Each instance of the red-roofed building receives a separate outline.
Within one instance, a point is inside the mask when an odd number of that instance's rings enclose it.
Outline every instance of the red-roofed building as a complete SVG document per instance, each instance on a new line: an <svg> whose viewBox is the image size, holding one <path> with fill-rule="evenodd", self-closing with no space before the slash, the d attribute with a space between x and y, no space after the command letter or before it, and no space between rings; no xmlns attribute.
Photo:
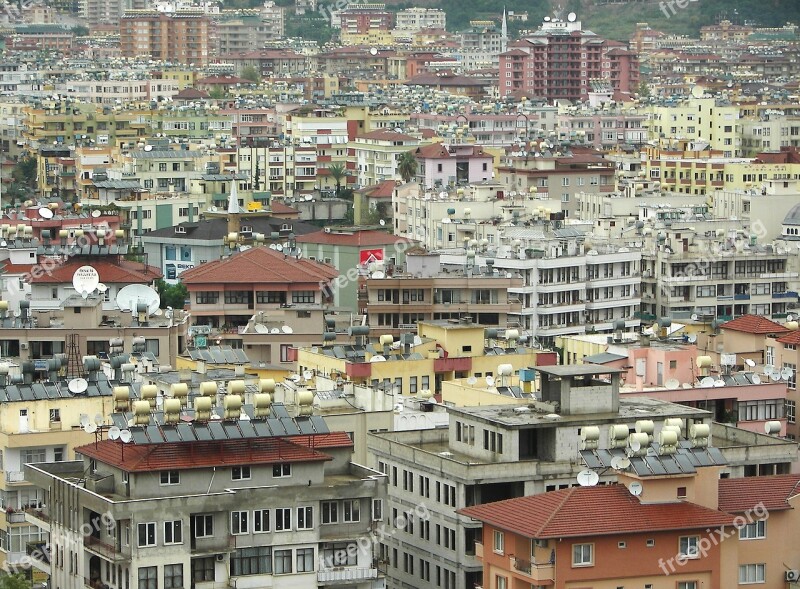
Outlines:
<svg viewBox="0 0 800 589"><path fill-rule="evenodd" d="M255 247L222 259L204 263L181 273L181 279L188 289L192 315L196 325L206 325L212 328L211 337L237 346L245 346L250 359L275 364L294 362L296 347L315 344L324 329L323 312L330 302L330 282L339 275L334 267L305 257L297 258L287 247L280 251L264 247Z"/></svg>
<svg viewBox="0 0 800 589"><path fill-rule="evenodd" d="M419 147L413 152L418 164L417 171L417 180L427 189L431 189L437 186L443 186L461 184L470 184L490 180L493 173L493 157L484 151L482 147L470 144L461 145L451 144L435 143Z"/></svg>
<svg viewBox="0 0 800 589"><path fill-rule="evenodd" d="M251 80L233 76L211 76L196 80L195 87L199 90L210 92L216 90L221 90L226 93L232 88L248 86L256 84Z"/></svg>
<svg viewBox="0 0 800 589"><path fill-rule="evenodd" d="M393 218L392 197L398 184L396 180L386 180L375 185L364 187L354 192L354 223L358 225L376 225L379 220L384 222L387 226L391 227Z"/></svg>
<svg viewBox="0 0 800 589"><path fill-rule="evenodd" d="M185 580L231 586L245 581L261 588L286 584L310 588L341 586L363 589L386 585L384 576L374 565L373 544L361 542L384 517L387 476L353 461L353 443L345 432L331 432L322 417L288 417L285 406L274 402L267 417L230 418L194 421L194 412L186 412L174 423L146 415L150 423L130 426L130 443L107 439L75 448L77 461L40 464L27 470L25 480L36 486L28 491L41 500L34 515L52 534L47 546L56 554L72 552L81 564L81 584L99 588L119 563L119 574L160 579L164 575L182 587ZM54 565L52 579L66 588L74 574ZM252 399L248 393L242 399L252 415ZM81 476L86 484L74 483ZM61 517L62 512L76 517Z"/></svg>

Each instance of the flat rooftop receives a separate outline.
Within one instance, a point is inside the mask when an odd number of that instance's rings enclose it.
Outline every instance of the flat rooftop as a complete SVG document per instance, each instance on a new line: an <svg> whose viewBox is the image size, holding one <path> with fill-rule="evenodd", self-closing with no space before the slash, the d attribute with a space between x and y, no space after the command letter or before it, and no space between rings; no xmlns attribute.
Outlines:
<svg viewBox="0 0 800 589"><path fill-rule="evenodd" d="M589 364L576 364L572 365L537 366L537 370L542 373L561 378L575 376L575 377L586 376L600 376L610 374L616 374L625 373L626 370Z"/></svg>

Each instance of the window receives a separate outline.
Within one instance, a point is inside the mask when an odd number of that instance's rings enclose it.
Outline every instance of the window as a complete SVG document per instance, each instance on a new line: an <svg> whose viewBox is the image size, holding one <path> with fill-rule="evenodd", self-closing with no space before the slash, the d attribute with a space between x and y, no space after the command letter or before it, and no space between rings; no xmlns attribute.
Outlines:
<svg viewBox="0 0 800 589"><path fill-rule="evenodd" d="M287 531L291 530L291 508L279 508L275 510L275 531Z"/></svg>
<svg viewBox="0 0 800 589"><path fill-rule="evenodd" d="M282 463L273 465L273 478L280 478L287 477L291 476L291 464L287 463Z"/></svg>
<svg viewBox="0 0 800 589"><path fill-rule="evenodd" d="M495 529L493 537L493 551L500 554L504 553L504 533Z"/></svg>
<svg viewBox="0 0 800 589"><path fill-rule="evenodd" d="M499 575L495 575L495 585L496 589L507 589L507 577Z"/></svg>
<svg viewBox="0 0 800 589"><path fill-rule="evenodd" d="M192 559L191 563L192 573L192 581L197 582L214 581L215 577L214 573L215 567L215 557L206 557L204 558L200 558Z"/></svg>
<svg viewBox="0 0 800 589"><path fill-rule="evenodd" d="M292 303L315 303L315 295L314 291L296 291L292 293Z"/></svg>
<svg viewBox="0 0 800 589"><path fill-rule="evenodd" d="M292 550L276 550L274 553L274 574L285 574L292 573Z"/></svg>
<svg viewBox="0 0 800 589"><path fill-rule="evenodd" d="M740 539L760 539L765 538L766 532L766 520L760 520L744 525L740 530Z"/></svg>
<svg viewBox="0 0 800 589"><path fill-rule="evenodd" d="M213 516L210 514L206 514L202 515L194 515L194 522L195 536L198 538L213 537Z"/></svg>
<svg viewBox="0 0 800 589"><path fill-rule="evenodd" d="M32 449L26 449L21 452L21 459L23 464L37 463L46 461L46 448L34 448ZM20 410L20 416L22 417L27 415L27 410Z"/></svg>
<svg viewBox="0 0 800 589"><path fill-rule="evenodd" d="M231 514L231 534L237 535L249 533L249 511L233 511Z"/></svg>
<svg viewBox="0 0 800 589"><path fill-rule="evenodd" d="M372 499L372 521L381 521L383 518L383 499Z"/></svg>
<svg viewBox="0 0 800 589"><path fill-rule="evenodd" d="M310 506L305 506L303 507L298 507L297 510L297 526L296 526L298 530L305 529L311 529L313 526L313 508Z"/></svg>
<svg viewBox="0 0 800 589"><path fill-rule="evenodd" d="M321 503L322 517L322 524L329 524L338 523L338 502L334 501L324 501Z"/></svg>
<svg viewBox="0 0 800 589"><path fill-rule="evenodd" d="M179 563L177 564L170 564L164 565L164 589L183 589L183 564Z"/></svg>
<svg viewBox="0 0 800 589"><path fill-rule="evenodd" d="M153 566L154 567L140 567L138 570L138 589L157 589L157 567Z"/></svg>
<svg viewBox="0 0 800 589"><path fill-rule="evenodd" d="M60 409L55 408L57 409L50 409L49 412L49 420L51 423L60 422L61 420L60 413Z"/></svg>
<svg viewBox="0 0 800 589"><path fill-rule="evenodd" d="M340 543L330 543L322 545L322 561L325 567L349 566L353 566L357 565L357 560L358 550L356 544Z"/></svg>
<svg viewBox="0 0 800 589"><path fill-rule="evenodd" d="M212 291L200 291L195 294L195 298L196 304L217 304L219 300L219 293Z"/></svg>
<svg viewBox="0 0 800 589"><path fill-rule="evenodd" d="M343 522L355 523L360 521L360 508L358 499L351 500L347 500L343 501Z"/></svg>
<svg viewBox="0 0 800 589"><path fill-rule="evenodd" d="M253 522L254 520L253 531L256 533L268 532L270 529L270 509L263 509L261 510L257 510L253 512Z"/></svg>
<svg viewBox="0 0 800 589"><path fill-rule="evenodd" d="M251 476L250 466L242 466L238 467L232 467L232 480L250 480Z"/></svg>
<svg viewBox="0 0 800 589"><path fill-rule="evenodd" d="M589 566L593 564L593 544L575 544L573 547L573 566Z"/></svg>
<svg viewBox="0 0 800 589"><path fill-rule="evenodd" d="M792 424L796 423L796 402L792 400L785 400L785 413L788 423L792 423Z"/></svg>
<svg viewBox="0 0 800 589"><path fill-rule="evenodd" d="M745 565L740 565L739 570L739 584L764 583L765 581L765 564L749 564Z"/></svg>
<svg viewBox="0 0 800 589"><path fill-rule="evenodd" d="M686 498L687 496L687 488L685 487L677 487L677 498Z"/></svg>
<svg viewBox="0 0 800 589"><path fill-rule="evenodd" d="M697 582L695 581L685 581L683 582L678 582L677 587L677 589L697 589ZM651 588L652 589L652 585Z"/></svg>
<svg viewBox="0 0 800 589"><path fill-rule="evenodd" d="M699 556L698 549L698 544L699 536L685 536L679 538L679 555L688 558L696 558Z"/></svg>
<svg viewBox="0 0 800 589"><path fill-rule="evenodd" d="M160 476L160 485L176 485L180 483L180 478L179 471L175 470L168 471L161 471Z"/></svg>
<svg viewBox="0 0 800 589"><path fill-rule="evenodd" d="M792 363L788 363L784 362L783 365L783 369L791 372L791 376L787 380L787 385L788 389L792 390L796 390L796 365Z"/></svg>
<svg viewBox="0 0 800 589"><path fill-rule="evenodd" d="M236 549L231 558L231 576L240 576L272 573L272 549L268 546L262 546L258 547Z"/></svg>
<svg viewBox="0 0 800 589"><path fill-rule="evenodd" d="M296 549L296 572L300 573L303 572L309 572L314 571L314 549L312 548Z"/></svg>
<svg viewBox="0 0 800 589"><path fill-rule="evenodd" d="M156 522L150 522L148 523L138 523L138 546L143 547L156 546Z"/></svg>
<svg viewBox="0 0 800 589"><path fill-rule="evenodd" d="M182 544L182 520L164 521L164 544Z"/></svg>
<svg viewBox="0 0 800 589"><path fill-rule="evenodd" d="M65 449L62 447L58 447L54 448L54 462L57 462L64 461L65 457ZM1 461L0 461L0 467L1 465Z"/></svg>

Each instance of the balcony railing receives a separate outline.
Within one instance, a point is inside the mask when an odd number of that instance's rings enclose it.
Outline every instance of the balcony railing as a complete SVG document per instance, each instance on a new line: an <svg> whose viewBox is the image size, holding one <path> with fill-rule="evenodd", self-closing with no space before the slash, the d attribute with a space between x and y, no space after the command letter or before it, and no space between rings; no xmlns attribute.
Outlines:
<svg viewBox="0 0 800 589"><path fill-rule="evenodd" d="M347 583L373 579L377 579L378 573L377 568L343 567L338 568L320 569L317 574L317 579L318 583L342 582Z"/></svg>
<svg viewBox="0 0 800 589"><path fill-rule="evenodd" d="M23 471L6 471L6 483L18 483L25 482L25 477Z"/></svg>

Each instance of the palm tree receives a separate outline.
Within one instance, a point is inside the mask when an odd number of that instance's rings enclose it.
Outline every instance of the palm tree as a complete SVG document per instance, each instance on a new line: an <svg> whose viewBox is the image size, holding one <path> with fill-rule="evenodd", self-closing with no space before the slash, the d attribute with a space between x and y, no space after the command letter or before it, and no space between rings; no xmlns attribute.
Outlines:
<svg viewBox="0 0 800 589"><path fill-rule="evenodd" d="M418 163L411 151L410 151L402 154L399 159L397 169L399 174L404 182L408 183L416 176Z"/></svg>
<svg viewBox="0 0 800 589"><path fill-rule="evenodd" d="M336 184L336 196L339 196L341 188L341 181L346 178L347 172L344 164L340 163L335 163L328 166L329 173L334 180Z"/></svg>

